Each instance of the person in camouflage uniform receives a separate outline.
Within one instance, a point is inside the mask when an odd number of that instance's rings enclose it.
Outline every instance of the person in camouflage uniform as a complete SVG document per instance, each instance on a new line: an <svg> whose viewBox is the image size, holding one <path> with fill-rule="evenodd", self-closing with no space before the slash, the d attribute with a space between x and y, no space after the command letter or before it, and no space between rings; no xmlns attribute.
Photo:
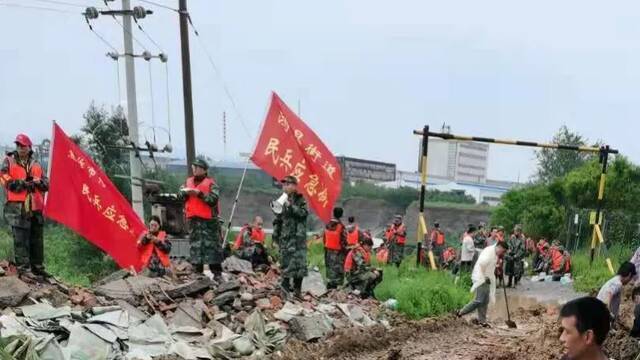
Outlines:
<svg viewBox="0 0 640 360"><path fill-rule="evenodd" d="M474 247L480 252L486 245L486 241L488 236L485 228L485 224L484 223L480 223L477 231L474 237Z"/></svg>
<svg viewBox="0 0 640 360"><path fill-rule="evenodd" d="M7 201L4 207L4 218L11 227L14 240L14 246L15 262L20 273L31 271L34 275L48 276L44 268L43 227L44 221L42 213L44 202L44 193L48 191L49 183L46 175L40 165L32 156L33 152L31 140L25 134L20 134L15 138L16 151L8 153L0 165L0 185L4 190Z"/></svg>
<svg viewBox="0 0 640 360"><path fill-rule="evenodd" d="M323 234L324 254L325 265L328 289L335 289L342 285L344 280L344 264L347 251L347 233L345 227L340 220L343 214L343 209L339 207L333 208L333 217L325 227Z"/></svg>
<svg viewBox="0 0 640 360"><path fill-rule="evenodd" d="M282 272L282 279L281 286L286 293L290 293L293 290L296 296L301 296L302 279L307 275L307 245L306 238L308 210L306 202L304 198L297 190L298 180L292 176L286 176L282 181L283 187L283 191L288 195L288 199L283 208L282 212L276 216L276 220L274 220L274 234L280 250L280 260Z"/></svg>
<svg viewBox="0 0 640 360"><path fill-rule="evenodd" d="M196 159L192 165L193 176L188 178L185 185L179 192L179 197L185 201L185 209L189 230L190 255L189 262L195 266L196 271L202 273L204 268L204 264L208 264L211 270L216 277L220 276L222 269L221 264L223 260L221 225L219 219L219 188L213 179L208 176L208 163L202 159Z"/></svg>
<svg viewBox="0 0 640 360"><path fill-rule="evenodd" d="M406 238L406 228L402 221L402 215L395 215L393 224L386 230L385 236L386 244L389 250L389 263L394 264L399 267L404 257L404 249Z"/></svg>
<svg viewBox="0 0 640 360"><path fill-rule="evenodd" d="M516 225L514 229L514 233L512 234L507 242L509 248L505 257L505 275L508 276L508 280L507 287L514 287L518 285L520 280L524 273L524 259L526 254L525 243L525 239L522 233L522 229L521 225Z"/></svg>
<svg viewBox="0 0 640 360"><path fill-rule="evenodd" d="M370 259L371 249L373 245L373 240L369 237L363 237L358 245L348 253L344 265L344 270L346 274L348 286L359 293L362 298L373 297L373 292L375 288L382 280L382 271L378 269L373 269L370 264Z"/></svg>

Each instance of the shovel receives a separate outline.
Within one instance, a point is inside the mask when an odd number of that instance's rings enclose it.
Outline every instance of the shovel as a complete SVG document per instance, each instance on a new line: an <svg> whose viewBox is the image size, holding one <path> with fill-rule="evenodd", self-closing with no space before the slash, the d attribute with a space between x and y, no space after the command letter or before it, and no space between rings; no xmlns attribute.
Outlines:
<svg viewBox="0 0 640 360"><path fill-rule="evenodd" d="M505 322L508 327L513 329L517 328L517 324L513 321L511 320L508 302L507 292L506 291L506 287L503 286L505 301L506 306L507 314L508 319Z"/></svg>

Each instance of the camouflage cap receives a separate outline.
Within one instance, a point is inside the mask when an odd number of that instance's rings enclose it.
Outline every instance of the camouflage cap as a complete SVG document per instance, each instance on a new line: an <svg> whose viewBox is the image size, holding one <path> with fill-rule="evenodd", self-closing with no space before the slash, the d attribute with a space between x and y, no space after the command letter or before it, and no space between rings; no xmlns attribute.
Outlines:
<svg viewBox="0 0 640 360"><path fill-rule="evenodd" d="M208 170L209 165L208 164L204 159L198 158L192 162L192 165L199 167L205 170Z"/></svg>
<svg viewBox="0 0 640 360"><path fill-rule="evenodd" d="M298 184L298 181L296 177L289 175L290 176L285 176L280 182L283 184Z"/></svg>

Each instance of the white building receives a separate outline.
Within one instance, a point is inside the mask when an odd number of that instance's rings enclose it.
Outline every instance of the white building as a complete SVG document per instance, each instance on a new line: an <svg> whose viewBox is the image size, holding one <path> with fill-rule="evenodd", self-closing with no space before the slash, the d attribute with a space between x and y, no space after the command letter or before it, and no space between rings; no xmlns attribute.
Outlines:
<svg viewBox="0 0 640 360"><path fill-rule="evenodd" d="M430 138L428 150L428 175L456 181L479 183L487 183L487 174L489 150L489 144L481 143L450 140L445 140L437 138Z"/></svg>
<svg viewBox="0 0 640 360"><path fill-rule="evenodd" d="M498 205L502 196L509 190L518 185L517 183L502 181L498 181L485 179L484 183L480 183L472 181L452 180L445 177L438 176L434 176L430 174L427 179L427 190L454 191L462 191L468 195L473 196L477 203L485 203L492 206ZM408 187L420 189L420 173L416 172L401 171L397 171L395 181L382 183L380 185L391 188Z"/></svg>

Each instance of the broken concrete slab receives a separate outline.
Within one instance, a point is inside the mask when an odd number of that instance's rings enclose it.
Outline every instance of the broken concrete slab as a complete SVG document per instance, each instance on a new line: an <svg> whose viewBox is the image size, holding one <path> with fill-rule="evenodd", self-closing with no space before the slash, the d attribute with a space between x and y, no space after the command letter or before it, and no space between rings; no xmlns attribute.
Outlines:
<svg viewBox="0 0 640 360"><path fill-rule="evenodd" d="M71 310L69 306L64 306L59 308L55 308L47 303L38 303L36 304L19 307L25 317L38 321L60 318L61 317L71 317Z"/></svg>
<svg viewBox="0 0 640 360"><path fill-rule="evenodd" d="M349 319L355 325L368 327L377 324L367 316L361 307L353 304L342 303L337 305L337 306Z"/></svg>
<svg viewBox="0 0 640 360"><path fill-rule="evenodd" d="M218 306L220 307L224 305L233 303L233 302L238 295L238 291L231 291L220 294L215 299L214 297L213 303Z"/></svg>
<svg viewBox="0 0 640 360"><path fill-rule="evenodd" d="M88 330L95 335L106 341L110 343L114 343L119 337L109 328L99 324L91 323L86 323L88 324L83 324L84 328Z"/></svg>
<svg viewBox="0 0 640 360"><path fill-rule="evenodd" d="M239 273L254 274L251 262L241 259L235 256L231 256L224 260L222 264L223 270L228 272L235 273Z"/></svg>
<svg viewBox="0 0 640 360"><path fill-rule="evenodd" d="M201 292L202 291L211 288L214 284L211 279L205 277L201 277L197 279L177 286L169 286L161 285L163 290L167 295L173 299L176 299L182 297L187 297L190 295ZM158 299L163 300L169 300L163 297L164 294L159 294L162 296L158 296Z"/></svg>
<svg viewBox="0 0 640 360"><path fill-rule="evenodd" d="M183 327L187 327L202 328L203 326L202 320L203 316L203 311L198 307L194 304L189 302L181 302L178 306L170 322L173 328Z"/></svg>
<svg viewBox="0 0 640 360"><path fill-rule="evenodd" d="M99 280L95 283L94 282L94 286L101 286L108 283L119 280L121 280L130 275L128 271L124 270L119 270Z"/></svg>
<svg viewBox="0 0 640 360"><path fill-rule="evenodd" d="M122 328L126 328L130 326L130 322L129 315L126 311L122 310L118 310L110 312L104 313L91 317L86 321L89 323L101 323L110 324Z"/></svg>
<svg viewBox="0 0 640 360"><path fill-rule="evenodd" d="M293 318L302 314L304 310L302 306L288 302L286 302L282 309L275 313L274 316L277 319L285 322L289 322Z"/></svg>
<svg viewBox="0 0 640 360"><path fill-rule="evenodd" d="M289 321L290 328L296 338L303 341L310 341L322 338L328 334L331 331L332 327L324 314L316 314L311 316L299 316L295 317Z"/></svg>
<svg viewBox="0 0 640 360"><path fill-rule="evenodd" d="M229 291L238 289L242 286L240 282L236 280L232 280L232 281L225 282L218 286L217 290L216 288L216 293L219 294Z"/></svg>
<svg viewBox="0 0 640 360"><path fill-rule="evenodd" d="M131 343L145 344L164 343L171 342L171 335L169 330L164 321L159 314L156 314L143 323L134 327L130 327L128 332L129 338Z"/></svg>
<svg viewBox="0 0 640 360"><path fill-rule="evenodd" d="M120 308L127 312L129 316L130 326L138 324L145 321L150 317L148 315L138 309L134 306L127 302L123 300L116 300L116 302Z"/></svg>
<svg viewBox="0 0 640 360"><path fill-rule="evenodd" d="M135 276L109 282L103 285L101 285L95 288L95 293L98 295L105 296L106 298L134 301L136 296L141 296L144 290L157 286L159 282L158 279L141 276Z"/></svg>
<svg viewBox="0 0 640 360"><path fill-rule="evenodd" d="M302 293L308 293L315 297L321 297L327 293L327 289L321 274L317 271L309 271L308 275L303 279L302 285L301 289Z"/></svg>
<svg viewBox="0 0 640 360"><path fill-rule="evenodd" d="M69 341L67 346L63 351L72 359L104 359L106 360L110 352L111 344L88 330L81 323L75 323L71 328L71 332L69 336Z"/></svg>
<svg viewBox="0 0 640 360"><path fill-rule="evenodd" d="M17 306L22 302L25 297L29 294L30 290L27 284L26 284L16 277L14 276L5 276L0 278L0 308Z"/></svg>

